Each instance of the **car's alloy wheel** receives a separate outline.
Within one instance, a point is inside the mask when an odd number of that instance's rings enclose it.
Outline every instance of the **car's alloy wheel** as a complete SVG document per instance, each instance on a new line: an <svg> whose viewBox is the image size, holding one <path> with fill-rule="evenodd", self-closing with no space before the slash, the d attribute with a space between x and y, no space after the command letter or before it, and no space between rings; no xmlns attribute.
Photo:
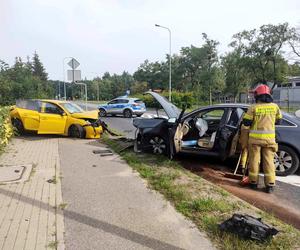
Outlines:
<svg viewBox="0 0 300 250"><path fill-rule="evenodd" d="M131 118L132 116L132 111L128 109L126 109L123 113L125 118Z"/></svg>
<svg viewBox="0 0 300 250"><path fill-rule="evenodd" d="M100 109L99 112L99 116L101 117L105 117L107 114L105 110L104 109Z"/></svg>
<svg viewBox="0 0 300 250"><path fill-rule="evenodd" d="M289 147L285 146L281 145L283 146L279 146L279 150L278 151L275 155L274 162L277 176L286 176L292 174L293 174L297 171L299 163L299 159L297 155L293 149Z"/></svg>
<svg viewBox="0 0 300 250"><path fill-rule="evenodd" d="M149 142L152 147L153 153L158 154L162 154L166 152L167 146L165 142L165 140L160 137L156 137L158 136L151 138Z"/></svg>

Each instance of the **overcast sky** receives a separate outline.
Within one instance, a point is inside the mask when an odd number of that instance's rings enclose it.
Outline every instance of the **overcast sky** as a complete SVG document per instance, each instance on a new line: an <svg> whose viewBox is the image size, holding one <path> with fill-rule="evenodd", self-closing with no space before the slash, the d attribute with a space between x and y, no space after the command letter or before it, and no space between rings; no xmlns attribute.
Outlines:
<svg viewBox="0 0 300 250"><path fill-rule="evenodd" d="M37 51L51 79L63 79L62 61L64 57L72 56L78 60L81 64L82 75L90 79L107 71L111 73L120 73L125 70L133 73L146 58L151 61L164 60L169 48L167 31L154 26L155 22L168 27L172 30L172 53L179 53L180 47L192 45L201 46L203 32L207 33L209 37L217 40L221 43L218 49L221 53L225 52L233 34L246 29L257 28L264 24L275 24L287 22L294 26L300 24L300 0L294 0L203 0L65 0L0 0L0 58L11 65L14 61L15 56L21 56L25 61L27 55L32 56L33 52Z"/></svg>

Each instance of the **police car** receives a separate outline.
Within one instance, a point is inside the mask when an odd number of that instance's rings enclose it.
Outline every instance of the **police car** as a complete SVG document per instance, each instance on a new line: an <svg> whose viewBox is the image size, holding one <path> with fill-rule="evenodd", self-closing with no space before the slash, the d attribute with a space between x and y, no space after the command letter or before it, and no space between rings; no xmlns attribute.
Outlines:
<svg viewBox="0 0 300 250"><path fill-rule="evenodd" d="M127 118L131 118L134 114L135 115L139 117L143 115L146 111L146 107L143 101L137 98L119 97L112 100L105 104L103 104L98 107L99 109L99 114L101 117L105 117L109 114L114 116L115 115L122 115Z"/></svg>

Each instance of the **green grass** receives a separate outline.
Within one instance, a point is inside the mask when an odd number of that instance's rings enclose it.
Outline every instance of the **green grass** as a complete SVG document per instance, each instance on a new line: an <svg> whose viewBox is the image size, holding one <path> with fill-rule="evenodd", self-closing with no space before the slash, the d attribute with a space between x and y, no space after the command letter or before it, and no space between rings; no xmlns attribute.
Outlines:
<svg viewBox="0 0 300 250"><path fill-rule="evenodd" d="M110 139L105 136L101 139L116 152L120 154L125 161L135 170L139 173L141 177L146 179L149 187L163 194L165 198L171 202L178 211L194 222L201 231L205 231L210 239L214 242L217 248L229 250L236 249L240 250L253 249L275 249L295 249L300 246L300 232L291 226L284 223L272 216L264 212L253 207L249 204L235 197L223 189L188 171L175 161L171 161L165 157L148 154L136 154L131 150L119 152L123 147L118 141ZM241 239L232 234L220 231L218 225L226 219L230 218L233 213L244 213L259 217L262 217L263 221L276 227L281 232L271 240L263 243L259 243L255 241Z"/></svg>

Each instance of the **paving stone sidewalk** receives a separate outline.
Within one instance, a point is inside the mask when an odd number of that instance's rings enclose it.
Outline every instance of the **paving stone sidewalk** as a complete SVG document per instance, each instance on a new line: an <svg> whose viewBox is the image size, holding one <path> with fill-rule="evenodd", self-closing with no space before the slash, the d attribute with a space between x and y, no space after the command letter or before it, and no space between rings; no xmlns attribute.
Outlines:
<svg viewBox="0 0 300 250"><path fill-rule="evenodd" d="M32 164L33 168L28 181L0 185L0 249L27 249L31 250L36 249L64 249L64 243L63 238L64 226L62 213L59 206L62 202L60 171L58 148L58 138L48 137L21 137L14 138L5 151L0 157L0 168L7 165Z"/></svg>

